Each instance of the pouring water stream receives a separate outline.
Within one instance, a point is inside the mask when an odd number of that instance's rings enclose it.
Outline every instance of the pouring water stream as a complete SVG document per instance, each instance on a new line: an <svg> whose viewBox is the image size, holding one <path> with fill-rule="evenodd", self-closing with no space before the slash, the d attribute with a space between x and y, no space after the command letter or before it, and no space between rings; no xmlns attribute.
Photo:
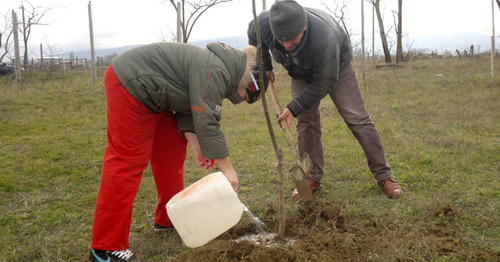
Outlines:
<svg viewBox="0 0 500 262"><path fill-rule="evenodd" d="M257 217L249 210L247 206L243 205L243 209L247 214L252 221L256 228L258 232L257 234L246 235L239 238L240 239L233 240L237 242L242 241L249 241L256 244L260 245L269 246L274 246L278 244L276 240L277 234L269 232L267 226ZM295 240L287 239L281 244L284 246L290 246L294 244Z"/></svg>
<svg viewBox="0 0 500 262"><path fill-rule="evenodd" d="M254 216L252 212L250 211L246 205L243 205L243 208L256 227L257 230L259 234L263 234L268 233L268 231L267 227L258 217Z"/></svg>

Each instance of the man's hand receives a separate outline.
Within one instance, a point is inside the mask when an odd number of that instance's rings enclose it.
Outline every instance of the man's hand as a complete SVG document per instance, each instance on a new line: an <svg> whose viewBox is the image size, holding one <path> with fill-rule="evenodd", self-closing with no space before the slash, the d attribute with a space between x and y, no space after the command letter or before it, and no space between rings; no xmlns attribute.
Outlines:
<svg viewBox="0 0 500 262"><path fill-rule="evenodd" d="M266 73L268 77L269 81L271 81L271 83L274 83L275 80L275 76L273 70L269 70L267 71L266 72Z"/></svg>
<svg viewBox="0 0 500 262"><path fill-rule="evenodd" d="M278 123L282 124L280 125L285 125L286 128L290 128L289 127L292 122L294 117L290 110L287 107L279 117L278 115Z"/></svg>
<svg viewBox="0 0 500 262"><path fill-rule="evenodd" d="M184 134L185 137L192 149L196 164L205 170L208 170L213 168L213 164L211 165L207 164L202 156L201 151L197 137L196 133L186 132Z"/></svg>
<svg viewBox="0 0 500 262"><path fill-rule="evenodd" d="M231 163L228 156L224 158L220 159L215 159L216 162L219 167L230 183L233 188L236 193L237 191L239 186L239 182L236 170L234 168Z"/></svg>

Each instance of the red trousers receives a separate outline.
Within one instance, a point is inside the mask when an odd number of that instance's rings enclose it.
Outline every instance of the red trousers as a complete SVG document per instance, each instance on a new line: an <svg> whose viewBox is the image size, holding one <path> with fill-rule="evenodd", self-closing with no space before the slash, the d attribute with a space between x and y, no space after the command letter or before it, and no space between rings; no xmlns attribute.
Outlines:
<svg viewBox="0 0 500 262"><path fill-rule="evenodd" d="M165 206L171 197L184 188L183 167L186 155L187 142L178 135L175 120L172 112L154 113L148 109L129 94L121 84L110 65L105 75L105 87L107 107L107 145L104 153L101 182L97 198L93 224L91 248L105 250L123 250L129 247L129 236L133 204L144 170L150 162L157 191L157 204L155 212L154 222L163 226L171 227L172 225L167 215Z"/></svg>

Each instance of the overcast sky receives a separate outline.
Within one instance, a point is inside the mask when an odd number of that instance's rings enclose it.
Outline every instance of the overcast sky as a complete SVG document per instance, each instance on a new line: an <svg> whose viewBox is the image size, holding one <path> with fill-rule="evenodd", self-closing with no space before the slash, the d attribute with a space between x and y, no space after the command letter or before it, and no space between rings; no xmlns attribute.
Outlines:
<svg viewBox="0 0 500 262"><path fill-rule="evenodd" d="M162 34L168 38L171 31L175 32L176 14L168 0L93 0L92 6L93 23L96 49L151 43L162 40ZM492 0L403 0L403 30L406 35L464 33L473 32L491 36L492 32ZM34 27L30 40L31 45L37 46L41 43L45 46L51 46L60 52L76 51L89 47L88 0L31 0L30 2L39 10L52 8L45 16L43 20L47 25ZM197 21L190 40L211 39L227 36L245 36L248 23L253 17L251 0L234 0L233 2L221 4L210 9ZM360 0L350 0L346 14L348 26L354 33L359 35L361 31ZM397 0L381 0L386 30L394 25L392 11L397 10ZM0 13L4 16L15 10L18 16L21 17L20 5L30 6L23 0L1 0ZM321 4L326 1L333 11L335 0L296 0L304 6L326 8ZM372 7L365 1L365 29L371 38ZM496 36L500 33L500 15L495 2L495 12ZM256 0L258 11L262 9L262 0ZM267 0L267 10L273 4L274 0ZM0 20L0 31L5 27L5 22ZM388 2L393 3L389 7Z"/></svg>

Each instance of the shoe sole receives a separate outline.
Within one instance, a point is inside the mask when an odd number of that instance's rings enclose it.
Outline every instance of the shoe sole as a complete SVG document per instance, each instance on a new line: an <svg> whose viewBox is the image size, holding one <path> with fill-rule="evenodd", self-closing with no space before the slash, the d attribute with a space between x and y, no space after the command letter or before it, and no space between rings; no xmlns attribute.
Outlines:
<svg viewBox="0 0 500 262"><path fill-rule="evenodd" d="M172 227L168 227L170 228L154 228L153 232L157 234L161 234L167 232L171 232L172 230L172 233L175 229Z"/></svg>

